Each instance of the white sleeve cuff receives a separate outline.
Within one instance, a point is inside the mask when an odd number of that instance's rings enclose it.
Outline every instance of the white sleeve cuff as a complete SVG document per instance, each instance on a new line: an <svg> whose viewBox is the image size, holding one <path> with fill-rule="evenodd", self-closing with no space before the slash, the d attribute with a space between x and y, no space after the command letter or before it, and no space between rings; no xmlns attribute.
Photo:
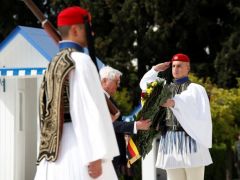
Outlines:
<svg viewBox="0 0 240 180"><path fill-rule="evenodd" d="M136 134L137 134L137 131L136 122L134 122L134 129L133 133Z"/></svg>

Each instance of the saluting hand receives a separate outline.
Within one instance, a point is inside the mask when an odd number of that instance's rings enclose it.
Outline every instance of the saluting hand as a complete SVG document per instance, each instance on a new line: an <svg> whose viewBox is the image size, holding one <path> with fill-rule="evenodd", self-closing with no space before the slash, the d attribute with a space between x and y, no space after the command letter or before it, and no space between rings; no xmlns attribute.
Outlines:
<svg viewBox="0 0 240 180"><path fill-rule="evenodd" d="M167 62L161 63L156 65L153 67L155 71L160 72L160 71L164 71L170 67L171 62L169 61Z"/></svg>

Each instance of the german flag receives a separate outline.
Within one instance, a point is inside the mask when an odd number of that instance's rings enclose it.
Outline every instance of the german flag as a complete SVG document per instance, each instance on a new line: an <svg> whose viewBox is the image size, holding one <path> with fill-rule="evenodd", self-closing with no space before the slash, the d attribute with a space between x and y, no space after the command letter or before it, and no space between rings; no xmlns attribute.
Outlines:
<svg viewBox="0 0 240 180"><path fill-rule="evenodd" d="M129 157L127 158L129 159L127 163L127 167L129 168L131 167L131 163L132 164L140 158L141 156L139 153L137 148L134 142L130 136L127 147Z"/></svg>

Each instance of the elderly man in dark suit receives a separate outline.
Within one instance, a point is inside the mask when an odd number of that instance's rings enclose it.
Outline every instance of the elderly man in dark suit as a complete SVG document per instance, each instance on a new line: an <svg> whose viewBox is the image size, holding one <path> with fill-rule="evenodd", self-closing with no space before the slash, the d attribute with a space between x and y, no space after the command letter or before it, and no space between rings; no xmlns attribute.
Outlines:
<svg viewBox="0 0 240 180"><path fill-rule="evenodd" d="M113 164L117 174L119 177L123 175L123 176L127 174L125 174L127 164L126 151L125 134L136 134L138 130L148 130L151 124L151 120L142 120L134 122L123 122L121 116L115 115L116 116L112 116L113 123L116 136L120 153L120 156L115 157L113 161ZM101 82L105 95L112 100L111 98L116 92L120 84L120 80L122 73L119 71L111 67L107 66L103 67L100 71ZM127 177L125 176L125 180L126 180Z"/></svg>

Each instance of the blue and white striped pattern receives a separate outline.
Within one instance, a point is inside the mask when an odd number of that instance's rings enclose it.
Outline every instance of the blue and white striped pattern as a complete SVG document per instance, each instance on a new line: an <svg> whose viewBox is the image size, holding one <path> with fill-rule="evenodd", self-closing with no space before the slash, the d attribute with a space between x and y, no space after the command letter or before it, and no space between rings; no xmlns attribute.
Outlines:
<svg viewBox="0 0 240 180"><path fill-rule="evenodd" d="M33 76L42 75L46 69L47 68L0 68L0 76L8 77L15 76Z"/></svg>
<svg viewBox="0 0 240 180"><path fill-rule="evenodd" d="M197 146L196 141L189 136L185 131L167 131L166 135L161 136L159 148L159 151L163 153L164 154L187 154L196 153L197 151Z"/></svg>

